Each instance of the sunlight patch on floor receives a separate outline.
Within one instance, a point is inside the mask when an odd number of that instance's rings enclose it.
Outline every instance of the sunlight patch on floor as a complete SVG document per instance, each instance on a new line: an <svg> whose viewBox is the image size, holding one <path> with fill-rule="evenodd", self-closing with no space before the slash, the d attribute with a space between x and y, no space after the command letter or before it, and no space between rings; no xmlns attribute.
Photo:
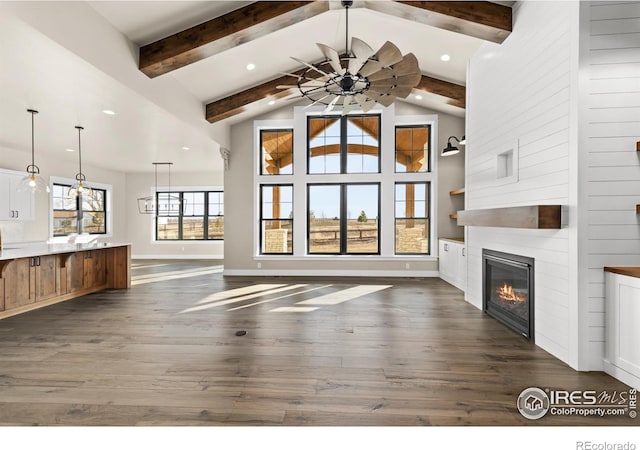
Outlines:
<svg viewBox="0 0 640 450"><path fill-rule="evenodd" d="M271 310L268 312L312 312L320 308L318 307L302 307L290 306L288 307L279 307Z"/></svg>
<svg viewBox="0 0 640 450"><path fill-rule="evenodd" d="M229 299L257 293L261 295L266 291L286 286L286 284L256 284L245 287L225 290L226 291L217 292L207 296L199 301L198 304L210 303L216 301Z"/></svg>
<svg viewBox="0 0 640 450"><path fill-rule="evenodd" d="M223 272L223 266L214 266L208 269L192 269L181 271L164 272L144 275L134 276L131 277L131 285L134 286L157 282L194 277L204 275L219 273Z"/></svg>
<svg viewBox="0 0 640 450"><path fill-rule="evenodd" d="M132 263L131 266L132 269L139 269L150 268L166 266L168 265L168 263L162 264L151 264L147 265Z"/></svg>
<svg viewBox="0 0 640 450"><path fill-rule="evenodd" d="M393 287L391 285L360 285L315 298L298 302L297 305L336 305L370 294Z"/></svg>
<svg viewBox="0 0 640 450"><path fill-rule="evenodd" d="M328 285L320 286L293 293L256 302L250 304L244 305L229 309L226 311L234 311L251 307L266 303L267 303L301 294L314 291L320 289L326 288L332 286L331 284Z"/></svg>
<svg viewBox="0 0 640 450"><path fill-rule="evenodd" d="M251 286L249 287L266 286L284 286L278 288L272 289L238 297L218 301L211 303L201 304L205 302L209 302L217 297L226 293L228 291L214 294L198 302L199 306L195 306L184 310L179 313L184 313L204 310L220 306L241 302L266 295L270 295L294 289L296 289L308 286L307 284L298 284L296 285L259 285Z"/></svg>

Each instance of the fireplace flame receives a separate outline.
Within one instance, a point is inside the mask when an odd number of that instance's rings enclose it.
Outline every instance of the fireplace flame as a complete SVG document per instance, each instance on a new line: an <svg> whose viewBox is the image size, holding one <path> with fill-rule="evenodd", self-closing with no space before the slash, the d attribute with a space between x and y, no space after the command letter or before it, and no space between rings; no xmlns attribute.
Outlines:
<svg viewBox="0 0 640 450"><path fill-rule="evenodd" d="M497 288L496 291L501 301L521 302L525 302L527 300L526 295L520 295L514 290L513 286L509 285L506 283L502 286Z"/></svg>

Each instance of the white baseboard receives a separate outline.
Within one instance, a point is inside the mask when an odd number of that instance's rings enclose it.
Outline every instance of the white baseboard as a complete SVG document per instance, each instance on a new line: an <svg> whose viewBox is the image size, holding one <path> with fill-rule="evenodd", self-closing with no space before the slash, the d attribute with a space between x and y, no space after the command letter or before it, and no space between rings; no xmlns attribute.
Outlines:
<svg viewBox="0 0 640 450"><path fill-rule="evenodd" d="M406 278L439 277L438 271L421 271L399 270L320 270L316 269L312 270L298 270L294 269L284 270L271 270L253 269L249 270L235 269L226 269L222 272L224 276L297 276L320 277L378 277L382 278L387 277L402 277Z"/></svg>
<svg viewBox="0 0 640 450"><path fill-rule="evenodd" d="M188 260L223 260L225 256L221 255L209 255L177 254L171 255L165 254L163 255L132 255L131 258L133 260L146 260L144 259L150 260L154 259L165 260L177 259Z"/></svg>
<svg viewBox="0 0 640 450"><path fill-rule="evenodd" d="M635 389L640 390L640 377L630 373L623 369L612 364L608 360L604 359L603 362L605 372L613 377Z"/></svg>

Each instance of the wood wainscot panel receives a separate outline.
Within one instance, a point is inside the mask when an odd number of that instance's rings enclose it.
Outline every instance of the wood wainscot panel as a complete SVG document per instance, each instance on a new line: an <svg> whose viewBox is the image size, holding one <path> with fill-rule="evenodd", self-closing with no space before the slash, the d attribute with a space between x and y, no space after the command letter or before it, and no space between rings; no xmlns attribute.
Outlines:
<svg viewBox="0 0 640 450"><path fill-rule="evenodd" d="M490 209L468 210L458 212L458 225L469 226L502 227L518 228L541 229L560 229L562 226L562 205L534 205L532 206L522 206Z"/></svg>

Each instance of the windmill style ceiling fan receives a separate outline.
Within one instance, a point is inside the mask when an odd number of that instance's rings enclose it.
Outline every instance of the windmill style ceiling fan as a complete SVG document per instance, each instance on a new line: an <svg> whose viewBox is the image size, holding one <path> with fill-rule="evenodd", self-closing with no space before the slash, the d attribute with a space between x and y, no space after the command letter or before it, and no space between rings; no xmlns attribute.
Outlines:
<svg viewBox="0 0 640 450"><path fill-rule="evenodd" d="M345 40L346 54L341 56L336 50L323 44L317 43L326 60L318 64L311 64L293 57L291 58L304 65L305 69L297 74L286 73L286 75L298 78L296 84L277 86L281 89L297 88L302 96L312 101L310 106L318 104L326 105L325 113L331 111L337 105L342 105L342 114L347 114L358 106L366 113L378 103L386 107L391 105L398 98L406 98L420 81L422 76L417 59L411 52L403 56L400 50L392 43L388 41L376 52L366 43L353 36L350 49L348 43L348 11L353 2L352 0L341 0L346 12L346 27Z"/></svg>

